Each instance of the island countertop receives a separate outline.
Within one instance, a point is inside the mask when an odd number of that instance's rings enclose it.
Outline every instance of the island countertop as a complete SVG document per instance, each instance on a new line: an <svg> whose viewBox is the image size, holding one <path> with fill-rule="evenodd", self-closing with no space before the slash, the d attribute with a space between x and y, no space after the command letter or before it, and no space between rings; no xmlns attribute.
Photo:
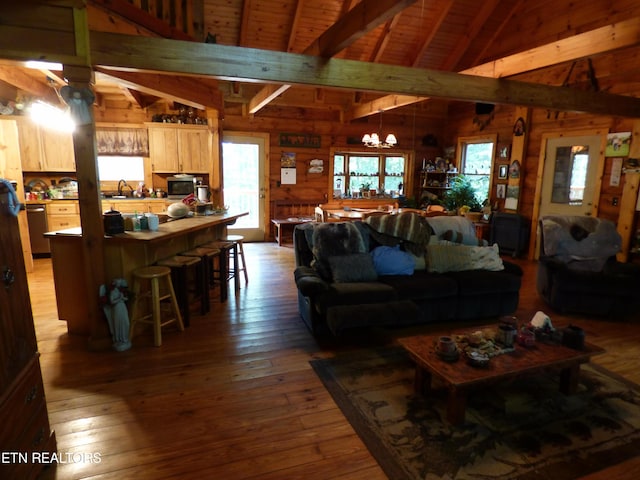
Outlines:
<svg viewBox="0 0 640 480"><path fill-rule="evenodd" d="M222 215L204 215L175 219L159 224L159 231L129 231L111 236L104 236L105 285L114 279L123 278L131 287L133 271L142 267L153 265L160 260L168 258L209 242L224 237L227 226L234 223L238 218L248 214L248 212L229 212ZM88 292L83 276L77 273L84 271L86 259L78 257L78 253L81 249L82 230L80 227L46 233L45 236L50 240L56 297L59 318L67 322L69 333L87 335L91 332L87 321L89 308L86 300L89 295L95 295L99 292Z"/></svg>
<svg viewBox="0 0 640 480"><path fill-rule="evenodd" d="M219 225L229 225L234 223L239 217L248 215L248 212L228 212L221 215L206 215L192 216L175 219L169 218L165 223L161 223L157 231L144 230L140 231L126 231L123 233L109 236L105 236L108 242L159 242L200 230ZM82 237L82 228L80 227L66 229L44 233L47 238L64 236L69 237Z"/></svg>

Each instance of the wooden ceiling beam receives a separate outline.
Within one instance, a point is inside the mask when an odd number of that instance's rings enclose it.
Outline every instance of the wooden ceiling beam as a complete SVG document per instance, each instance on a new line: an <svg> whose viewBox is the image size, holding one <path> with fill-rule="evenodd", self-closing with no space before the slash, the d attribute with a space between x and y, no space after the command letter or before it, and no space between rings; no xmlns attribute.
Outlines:
<svg viewBox="0 0 640 480"><path fill-rule="evenodd" d="M150 73L145 73L95 68L97 72L123 87L133 89L151 95L167 99L200 109L211 108L222 110L222 95L217 86L217 81L184 77L161 75ZM152 37L133 37L137 38L154 38Z"/></svg>
<svg viewBox="0 0 640 480"><path fill-rule="evenodd" d="M418 0L362 0L322 34L310 45L304 50L303 54L325 57L332 57L363 36L394 17L403 10ZM250 112L254 114L278 96L272 93L279 91L278 95L284 93L290 86L284 85L276 88L265 86L250 102Z"/></svg>
<svg viewBox="0 0 640 480"><path fill-rule="evenodd" d="M625 117L640 118L640 99L597 92L578 91L574 89L431 70L338 59L212 44L202 44L147 37L141 37L100 32L90 32L91 57L96 65L124 70L136 70L152 72L164 72L169 75L161 75L163 87L176 73L199 76L210 76L219 79L302 85L426 97L435 97L461 101L506 104ZM184 85L179 91L185 92ZM178 79L179 84L185 79Z"/></svg>
<svg viewBox="0 0 640 480"><path fill-rule="evenodd" d="M625 21L596 29L545 45L464 70L458 73L494 78L500 78L524 73L534 70L548 67L570 61L633 46L640 44L640 38L637 33L640 29L640 18L636 17ZM347 119L361 118L376 112L375 105L358 105L345 115ZM389 98L381 97L376 102L383 105L393 105L395 99L390 94ZM417 101L426 101L429 97L417 98Z"/></svg>
<svg viewBox="0 0 640 480"><path fill-rule="evenodd" d="M271 84L264 87L254 96L250 99L248 106L248 114L254 114L258 111L263 108L291 87L291 85L281 85Z"/></svg>
<svg viewBox="0 0 640 480"><path fill-rule="evenodd" d="M505 57L465 70L464 73L496 78L510 76L581 58L590 57L615 50L640 44L640 17L636 17L557 41L516 54Z"/></svg>
<svg viewBox="0 0 640 480"><path fill-rule="evenodd" d="M412 61L411 65L415 67L428 49L430 45L441 26L444 21L448 15L450 10L454 4L454 0L448 0L446 4L442 8L440 14L435 22L430 27L429 33L425 37L425 38L417 52L416 52Z"/></svg>
<svg viewBox="0 0 640 480"><path fill-rule="evenodd" d="M323 57L332 57L353 43L360 38L392 18L418 0L363 0L342 17L314 41L310 46L305 49L304 54L315 55Z"/></svg>
<svg viewBox="0 0 640 480"><path fill-rule="evenodd" d="M480 10L466 30L462 38L453 48L439 69L447 71L453 70L460 60L475 38L481 30L496 8L500 4L500 0L484 0L481 5Z"/></svg>
<svg viewBox="0 0 640 480"><path fill-rule="evenodd" d="M51 86L39 81L32 76L27 74L19 68L15 68L10 66L0 65L0 79L31 95L38 97L54 105L61 103L59 97Z"/></svg>

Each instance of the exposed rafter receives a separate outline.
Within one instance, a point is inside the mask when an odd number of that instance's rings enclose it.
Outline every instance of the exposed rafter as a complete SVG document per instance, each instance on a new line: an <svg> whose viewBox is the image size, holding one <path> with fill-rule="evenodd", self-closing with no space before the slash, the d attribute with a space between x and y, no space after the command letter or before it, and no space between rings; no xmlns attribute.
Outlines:
<svg viewBox="0 0 640 480"><path fill-rule="evenodd" d="M430 30L419 49L413 57L412 66L416 66L428 48L436 34L438 30L444 21L454 3L454 0L447 0L446 4L441 5L441 10L437 20L434 25Z"/></svg>
<svg viewBox="0 0 640 480"><path fill-rule="evenodd" d="M336 88L428 97L434 96L454 100L516 105L617 116L640 117L640 99L597 92L588 92L572 89L415 68L373 64L366 62L335 59L324 59L319 57L211 44L199 44L146 37L140 37L91 31L91 54L95 64L118 69L136 69L142 71L190 74L224 79Z"/></svg>
<svg viewBox="0 0 640 480"><path fill-rule="evenodd" d="M60 102L60 100L52 87L36 80L31 76L26 74L18 69L7 66L0 65L0 79L20 89L29 94L40 98L50 103L55 104Z"/></svg>
<svg viewBox="0 0 640 480"><path fill-rule="evenodd" d="M501 78L555 65L593 55L640 44L640 38L637 33L640 29L640 18L634 18L577 35L474 67L458 73L494 78ZM366 104L358 105L345 115L346 120L364 117L382 110L389 110L409 104L404 102L397 103L396 95L389 95ZM417 102L430 99L427 97L415 97Z"/></svg>
<svg viewBox="0 0 640 480"><path fill-rule="evenodd" d="M332 57L364 35L392 18L417 0L363 0L342 17L305 49L304 53L324 57ZM249 113L253 114L266 105L278 95L273 95L275 88L267 86L253 98L250 103ZM287 90L290 86L278 88L280 94Z"/></svg>
<svg viewBox="0 0 640 480"><path fill-rule="evenodd" d="M222 99L216 81L211 79L179 78L172 76L102 69L96 68L97 73L107 76L110 81L117 83L123 87L134 89L147 94L164 98L200 109L209 107L222 110Z"/></svg>

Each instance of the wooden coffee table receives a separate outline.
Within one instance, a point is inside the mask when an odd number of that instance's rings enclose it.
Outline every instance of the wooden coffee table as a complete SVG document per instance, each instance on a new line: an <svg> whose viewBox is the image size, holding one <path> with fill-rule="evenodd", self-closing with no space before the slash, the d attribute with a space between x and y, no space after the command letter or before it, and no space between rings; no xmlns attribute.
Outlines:
<svg viewBox="0 0 640 480"><path fill-rule="evenodd" d="M593 355L604 353L604 349L585 342L584 349L576 350L560 345L554 345L538 342L528 349L517 344L513 352L501 354L492 358L487 367L475 367L468 364L462 351L459 360L452 363L446 362L436 353L435 346L441 335L425 335L399 339L399 343L405 348L416 365L415 374L415 391L422 394L431 392L433 380L438 379L448 391L447 420L454 425L464 422L467 396L472 389L482 388L499 381L524 375L533 375L546 370L560 370L560 391L566 394L574 393L577 388L581 364L589 362ZM461 334L492 327L478 327L455 333Z"/></svg>

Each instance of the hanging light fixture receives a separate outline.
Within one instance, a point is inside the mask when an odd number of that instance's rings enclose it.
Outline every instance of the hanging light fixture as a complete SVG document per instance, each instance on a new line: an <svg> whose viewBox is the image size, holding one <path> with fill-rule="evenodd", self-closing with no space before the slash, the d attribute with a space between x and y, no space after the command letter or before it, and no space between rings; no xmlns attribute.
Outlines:
<svg viewBox="0 0 640 480"><path fill-rule="evenodd" d="M384 142L380 142L380 138L378 133L374 133L368 134L368 133L363 136L362 141L365 146L372 148L390 148L394 147L397 143L397 139L393 133L389 133L386 137ZM382 131L382 110L380 110L380 131Z"/></svg>

